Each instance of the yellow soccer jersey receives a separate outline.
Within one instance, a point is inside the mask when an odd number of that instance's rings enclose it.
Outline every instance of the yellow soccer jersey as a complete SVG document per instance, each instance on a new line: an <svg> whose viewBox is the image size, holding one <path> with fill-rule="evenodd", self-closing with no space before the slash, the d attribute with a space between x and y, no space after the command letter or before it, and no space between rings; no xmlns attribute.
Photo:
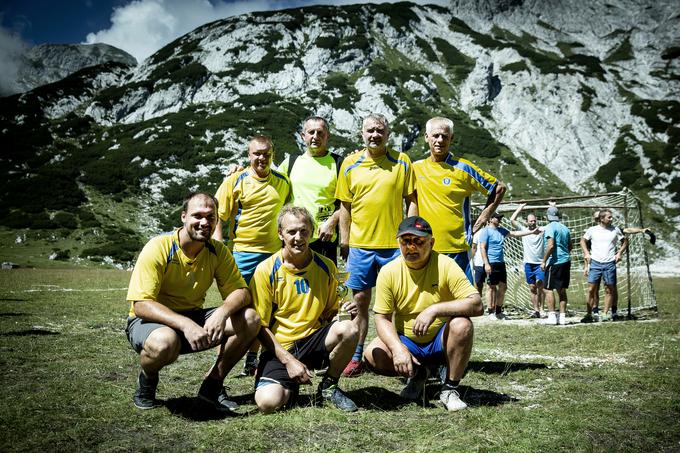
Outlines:
<svg viewBox="0 0 680 453"><path fill-rule="evenodd" d="M493 192L497 184L496 178L482 170L468 160L461 158L454 158L450 153L444 162L434 162L428 157L413 164L416 177L416 187L418 194L419 215L428 221L432 227L435 240L434 250L443 253L458 253L469 250L472 237L472 224L470 214L470 197L475 191L487 195Z"/></svg>
<svg viewBox="0 0 680 453"><path fill-rule="evenodd" d="M351 220L349 244L351 247L384 249L398 247L396 237L398 226L403 218L403 197L410 195L415 191L415 176L410 159L407 155L388 149L387 154L376 159L368 157L365 148L347 157L342 164L337 184L335 196L342 201L351 203Z"/></svg>
<svg viewBox="0 0 680 453"><path fill-rule="evenodd" d="M336 276L337 269L332 261L314 252L312 261L306 268L294 273L285 267L282 262L282 253L279 251L259 264L256 269L250 284L254 307L260 316L262 325L270 329L279 343L287 350L296 341L307 337L328 323L337 312L339 303L336 290L338 283Z"/></svg>
<svg viewBox="0 0 680 453"><path fill-rule="evenodd" d="M470 283L462 270L451 258L433 251L429 262L424 268L416 270L408 268L401 256L384 266L377 276L375 305L373 309L375 313L384 314L394 313L394 324L397 332L404 335L418 343L426 343L432 341L447 318L437 318L429 328L426 335L418 337L413 334L412 327L417 316L428 307L436 303L465 298L478 292Z"/></svg>
<svg viewBox="0 0 680 453"><path fill-rule="evenodd" d="M277 171L272 169L266 178L258 178L252 169L248 168L227 177L220 186L216 194L219 204L218 214L229 234L229 238L233 239L234 250L239 251L257 253L273 253L281 247L281 242L277 233L277 216L282 207L287 203L292 201L292 194L291 185L288 177Z"/></svg>
<svg viewBox="0 0 680 453"><path fill-rule="evenodd" d="M154 300L177 312L202 308L205 300L206 293L215 280L223 300L236 289L247 287L236 266L234 259L226 246L218 241L211 240L192 261L184 254L179 244L179 230L152 238L141 251L132 273L126 299L130 302L129 316L134 316L133 301Z"/></svg>

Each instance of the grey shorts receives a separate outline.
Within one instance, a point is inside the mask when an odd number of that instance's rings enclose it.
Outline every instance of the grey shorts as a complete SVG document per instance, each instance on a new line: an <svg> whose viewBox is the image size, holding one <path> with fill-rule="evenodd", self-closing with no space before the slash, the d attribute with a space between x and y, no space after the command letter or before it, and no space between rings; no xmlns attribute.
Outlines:
<svg viewBox="0 0 680 453"><path fill-rule="evenodd" d="M126 331L127 338L134 350L138 353L142 351L144 344L149 335L157 329L168 326L163 324L144 320L137 317L128 317ZM216 309L217 308L208 308L182 312L178 313L189 318L202 327ZM176 329L174 329L180 338L181 342L181 349L180 354L185 354L195 352L192 348L182 332Z"/></svg>

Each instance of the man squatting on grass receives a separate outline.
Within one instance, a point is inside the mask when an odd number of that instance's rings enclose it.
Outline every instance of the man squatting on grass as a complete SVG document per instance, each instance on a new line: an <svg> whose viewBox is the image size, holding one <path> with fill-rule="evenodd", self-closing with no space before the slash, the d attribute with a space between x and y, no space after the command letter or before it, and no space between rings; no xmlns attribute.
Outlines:
<svg viewBox="0 0 680 453"><path fill-rule="evenodd" d="M200 351L219 346L218 358L207 374L198 392L200 398L210 403L219 411L234 410L237 404L229 400L223 386L223 379L245 353L259 331L260 319L254 309L249 308L250 294L230 252L224 244L211 238L217 223L217 200L207 193L192 193L185 199L181 216L183 226L173 232L152 238L141 251L131 276L127 297L130 307L126 332L133 349L140 354L141 368L133 400L136 408L149 409L157 406L156 391L159 380L159 371L165 366L174 362L182 354ZM205 297L214 280L224 302L217 308L203 309Z"/></svg>
<svg viewBox="0 0 680 453"><path fill-rule="evenodd" d="M460 398L457 388L469 360L473 343L473 325L469 317L482 315L483 311L480 295L468 280L464 272L450 257L433 251L434 240L429 222L418 216L411 216L402 221L398 229L400 256L383 267L377 278L375 303L374 307L377 336L368 346L365 355L369 367L378 374L391 376L398 375L410 378L407 385L401 392L401 397L418 400L424 393L428 372L427 366L445 364L447 368L447 374L440 393L440 401L448 411L461 410L468 406Z"/></svg>
<svg viewBox="0 0 680 453"><path fill-rule="evenodd" d="M357 321L333 321L339 306L337 269L331 260L310 249L309 245L314 227L314 219L305 208L286 205L278 216L278 234L283 244L283 248L257 266L250 286L255 307L260 317L262 325L258 337L264 349L261 355L256 376L255 402L262 412L270 413L285 405L294 403L299 391L299 384L311 384L311 369L328 368L318 387L317 397L344 411L357 411L357 406L337 387L339 377L354 353L358 338Z"/></svg>

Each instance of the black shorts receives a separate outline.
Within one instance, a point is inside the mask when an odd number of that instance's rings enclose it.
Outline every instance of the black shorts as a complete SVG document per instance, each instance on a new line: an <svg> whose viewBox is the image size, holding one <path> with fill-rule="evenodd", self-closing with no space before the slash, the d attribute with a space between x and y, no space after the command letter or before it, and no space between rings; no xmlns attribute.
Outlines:
<svg viewBox="0 0 680 453"><path fill-rule="evenodd" d="M570 279L570 272L571 262L569 262L547 266L545 270L545 289L550 290L557 290L566 289L569 287Z"/></svg>
<svg viewBox="0 0 680 453"><path fill-rule="evenodd" d="M126 333L128 340L135 351L140 353L146 340L151 333L157 329L168 326L163 324L144 320L137 317L128 317L127 322ZM208 318L212 315L216 308L210 308L187 311L178 313L190 319L203 328ZM180 338L181 342L181 347L180 354L184 354L198 352L193 350L189 342L181 331L174 329Z"/></svg>
<svg viewBox="0 0 680 453"><path fill-rule="evenodd" d="M322 241L319 239L316 240L309 245L309 248L314 251L325 257L331 259L337 266L338 242L337 236L335 241Z"/></svg>
<svg viewBox="0 0 680 453"><path fill-rule="evenodd" d="M499 283L507 283L507 275L505 263L502 262L498 263L490 263L491 269L491 273L488 275L486 283L489 285L496 285Z"/></svg>
<svg viewBox="0 0 680 453"><path fill-rule="evenodd" d="M485 271L484 266L474 266L474 282L476 286L482 285L484 281L485 281L487 276Z"/></svg>
<svg viewBox="0 0 680 453"><path fill-rule="evenodd" d="M310 369L321 369L326 367L330 364L329 359L329 351L326 350L325 341L333 322L315 332L309 336L295 342L288 350L293 356L299 360ZM271 351L266 350L261 353L255 380L255 388L270 383L277 383L288 389L292 389L295 393L300 385L292 379L291 379L284 364L279 361Z"/></svg>

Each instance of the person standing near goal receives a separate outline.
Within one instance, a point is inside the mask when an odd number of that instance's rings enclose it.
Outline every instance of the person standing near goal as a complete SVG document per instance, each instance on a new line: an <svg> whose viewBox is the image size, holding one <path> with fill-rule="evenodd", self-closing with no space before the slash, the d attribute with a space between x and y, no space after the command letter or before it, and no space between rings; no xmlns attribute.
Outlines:
<svg viewBox="0 0 680 453"><path fill-rule="evenodd" d="M584 254L584 259L588 265L588 292L587 313L581 322L594 322L592 313L601 280L604 280L605 288L605 302L604 313L600 319L607 322L610 318L610 309L617 306L618 297L616 267L628 245L628 240L620 229L612 225L613 218L611 210L603 209L598 212L599 224L588 228L581 239L580 244ZM618 252L616 248L617 242L621 243ZM590 241L590 250L588 249L586 241Z"/></svg>
<svg viewBox="0 0 680 453"><path fill-rule="evenodd" d="M572 249L570 231L560 220L559 210L554 206L550 206L547 210L547 218L549 222L544 231L544 243L545 251L541 264L541 268L545 273L546 277L545 288L545 297L549 312L544 324L553 325L566 325L567 290L569 286L571 264L570 253ZM555 310L555 302L553 290L557 290L559 297L559 319Z"/></svg>
<svg viewBox="0 0 680 453"><path fill-rule="evenodd" d="M523 248L523 258L525 277L531 293L531 299L534 312L530 318L540 318L543 309L544 295L543 289L545 276L541 267L541 263L544 253L544 240L541 234L522 236ZM526 203L520 205L510 218L511 224L521 231L533 231L538 230L542 232L542 229L538 227L536 217L533 213L527 214L525 226L521 224L517 221L517 217L526 206Z"/></svg>

